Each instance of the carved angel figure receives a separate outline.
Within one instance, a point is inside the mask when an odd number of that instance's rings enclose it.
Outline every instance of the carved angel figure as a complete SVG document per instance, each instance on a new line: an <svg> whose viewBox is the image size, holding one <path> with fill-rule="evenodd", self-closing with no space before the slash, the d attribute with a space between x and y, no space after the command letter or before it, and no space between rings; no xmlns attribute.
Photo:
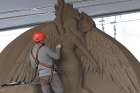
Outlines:
<svg viewBox="0 0 140 93"><path fill-rule="evenodd" d="M64 93L140 93L139 80L135 72L131 63L139 63L135 58L127 49L114 39L97 28L93 20L89 16L84 13L80 13L69 4L65 4L63 0L58 0L58 5L55 6L56 10L56 17L54 21L50 22L43 23L27 31L17 38L4 49L0 55L0 84L12 82L24 82L25 85L31 83L34 76L35 72L31 67L29 60L29 56L26 56L29 54L30 50L33 45L31 38L32 34L36 31L42 31L46 33L48 37L47 41L46 41L49 47L54 48L58 44L62 44L62 54L61 52L62 57L58 66L58 71L64 86ZM36 76L36 82L38 79ZM38 93L37 91L32 93ZM1 92L4 93L9 93L7 92Z"/></svg>

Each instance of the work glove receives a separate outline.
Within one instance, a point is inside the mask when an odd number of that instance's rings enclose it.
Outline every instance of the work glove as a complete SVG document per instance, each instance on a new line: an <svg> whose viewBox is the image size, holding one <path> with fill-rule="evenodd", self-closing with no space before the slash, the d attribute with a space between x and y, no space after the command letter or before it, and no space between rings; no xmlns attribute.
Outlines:
<svg viewBox="0 0 140 93"><path fill-rule="evenodd" d="M59 43L56 47L56 48L60 49L62 47Z"/></svg>

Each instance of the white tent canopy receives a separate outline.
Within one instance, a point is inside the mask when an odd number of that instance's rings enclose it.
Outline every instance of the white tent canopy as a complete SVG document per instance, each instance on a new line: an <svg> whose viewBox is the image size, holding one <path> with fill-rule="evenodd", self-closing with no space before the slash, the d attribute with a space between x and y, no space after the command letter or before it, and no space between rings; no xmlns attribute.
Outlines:
<svg viewBox="0 0 140 93"><path fill-rule="evenodd" d="M1 0L0 3L0 29L3 29L8 28L21 26L33 24L36 24L54 19L55 17L54 11L55 12L54 6L57 2L57 0ZM71 3L73 4L75 8L77 8L81 11L83 11L92 16L96 16L100 15L118 13L130 11L140 10L140 0L65 0L66 2Z"/></svg>

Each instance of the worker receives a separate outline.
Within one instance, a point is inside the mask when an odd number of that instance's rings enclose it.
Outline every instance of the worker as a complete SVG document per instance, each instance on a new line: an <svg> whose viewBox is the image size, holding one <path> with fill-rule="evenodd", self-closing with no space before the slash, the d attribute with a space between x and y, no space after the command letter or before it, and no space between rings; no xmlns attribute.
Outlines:
<svg viewBox="0 0 140 93"><path fill-rule="evenodd" d="M59 43L56 47L55 51L49 48L48 48L47 44L44 43L44 42L46 38L46 36L44 32L36 32L34 33L32 38L35 43L36 44L32 47L30 55L31 64L34 69L37 66L39 76L42 90L42 93L51 93L51 91L54 91L54 93L63 93L63 88L62 83L59 77L57 72L54 69L54 67L55 61L56 63L59 58L60 60L60 54L61 46Z"/></svg>

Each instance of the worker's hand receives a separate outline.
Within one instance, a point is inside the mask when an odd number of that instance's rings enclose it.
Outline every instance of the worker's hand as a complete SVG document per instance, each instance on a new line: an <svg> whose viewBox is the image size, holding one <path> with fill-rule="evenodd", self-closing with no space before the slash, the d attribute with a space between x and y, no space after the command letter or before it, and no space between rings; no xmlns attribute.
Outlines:
<svg viewBox="0 0 140 93"><path fill-rule="evenodd" d="M56 47L57 48L61 48L62 47L59 43Z"/></svg>

